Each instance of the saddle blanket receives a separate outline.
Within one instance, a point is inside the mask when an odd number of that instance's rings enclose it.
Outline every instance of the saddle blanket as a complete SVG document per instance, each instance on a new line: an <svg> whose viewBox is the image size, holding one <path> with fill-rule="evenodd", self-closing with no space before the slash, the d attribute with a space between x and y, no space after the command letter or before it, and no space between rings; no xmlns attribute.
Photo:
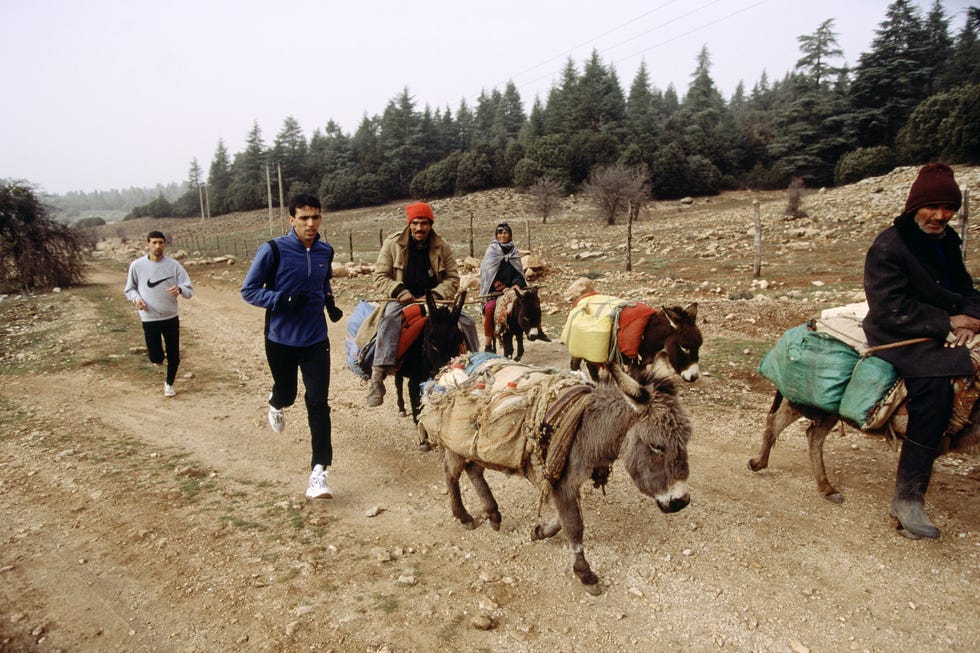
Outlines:
<svg viewBox="0 0 980 653"><path fill-rule="evenodd" d="M443 446L489 468L504 471L519 471L527 477L537 471L536 478L555 480L564 467L565 457L593 386L571 371L529 366L488 352L458 356L430 382L423 386L420 424L433 443Z"/></svg>

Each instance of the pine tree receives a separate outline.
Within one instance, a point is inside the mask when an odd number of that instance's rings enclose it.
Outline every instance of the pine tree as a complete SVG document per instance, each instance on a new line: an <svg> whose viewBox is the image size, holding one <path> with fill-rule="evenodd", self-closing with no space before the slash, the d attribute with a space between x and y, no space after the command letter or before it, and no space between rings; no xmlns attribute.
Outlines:
<svg viewBox="0 0 980 653"><path fill-rule="evenodd" d="M678 111L668 118L666 131L686 156L703 156L725 172L733 170L732 158L736 139L731 132L734 123L729 120L724 100L710 75L711 59L707 47L702 47L697 57L697 64L687 93Z"/></svg>
<svg viewBox="0 0 980 653"><path fill-rule="evenodd" d="M228 152L223 140L219 139L209 170L207 187L208 201L212 214L217 215L233 210L230 193L232 181L231 167Z"/></svg>
<svg viewBox="0 0 980 653"><path fill-rule="evenodd" d="M855 144L842 116L847 114L847 97L837 82L847 73L845 67L832 65L833 60L843 57L830 19L823 22L813 34L798 37L802 54L787 86L790 98L774 114L774 137L768 148L769 154L778 164L784 177L802 177L811 186L833 184L835 166L839 158Z"/></svg>
<svg viewBox="0 0 980 653"><path fill-rule="evenodd" d="M980 7L971 7L967 12L967 16L963 27L956 38L949 64L946 71L944 82L947 89L963 84L980 84L980 33Z"/></svg>
<svg viewBox="0 0 980 653"><path fill-rule="evenodd" d="M561 82L550 90L545 107L544 119L546 134L563 134L577 131L584 126L577 122L577 118L581 115L578 111L579 99L578 95L579 77L573 60L569 57L562 71Z"/></svg>
<svg viewBox="0 0 980 653"><path fill-rule="evenodd" d="M297 120L292 116L286 116L282 126L274 141L269 164L273 175L278 173L274 165L278 164L282 177L284 197L288 199L297 193L298 186L302 186L307 191L313 190L310 167L308 159L308 145L304 134Z"/></svg>
<svg viewBox="0 0 980 653"><path fill-rule="evenodd" d="M854 131L859 135L861 146L893 145L897 133L917 104L927 96L929 81L934 75L930 64L928 35L917 7L908 0L895 0L887 8L886 17L877 30L871 52L862 54L849 92L853 108Z"/></svg>
<svg viewBox="0 0 980 653"><path fill-rule="evenodd" d="M230 210L237 211L245 211L260 208L267 204L267 187L266 180L268 159L258 122L254 121L253 126L246 138L246 148L235 156L231 166L232 183L229 190Z"/></svg>
<svg viewBox="0 0 980 653"><path fill-rule="evenodd" d="M932 7L927 15L924 27L929 45L924 51L923 59L928 71L928 76L925 83L925 94L920 100L946 89L942 82L946 76L946 71L953 53L953 41L949 34L949 20L946 15L940 0L934 0Z"/></svg>
<svg viewBox="0 0 980 653"><path fill-rule="evenodd" d="M399 96L389 102L382 115L379 126L378 144L383 164L376 170L382 179L382 195L386 197L401 197L409 195L409 188L412 177L425 167L425 149L421 139L421 121L415 110L415 101L406 87Z"/></svg>
<svg viewBox="0 0 980 653"><path fill-rule="evenodd" d="M190 165L188 173L188 186L190 190L197 191L197 187L203 182L203 172L200 167L197 158L194 157Z"/></svg>
<svg viewBox="0 0 980 653"><path fill-rule="evenodd" d="M642 61L632 83L626 105L625 117L626 135L626 145L635 145L639 150L641 159L645 162L649 163L658 146L661 132L660 121L655 105L654 95L651 89L646 62Z"/></svg>

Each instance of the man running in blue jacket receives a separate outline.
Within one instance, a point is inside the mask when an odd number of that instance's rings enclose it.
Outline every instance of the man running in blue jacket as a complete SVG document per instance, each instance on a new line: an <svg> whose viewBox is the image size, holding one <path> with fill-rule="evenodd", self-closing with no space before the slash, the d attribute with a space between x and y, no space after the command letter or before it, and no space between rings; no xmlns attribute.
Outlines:
<svg viewBox="0 0 980 653"><path fill-rule="evenodd" d="M273 380L268 417L272 430L281 433L285 425L283 409L293 405L297 394L297 370L302 374L312 450L311 471L306 497L313 499L333 497L327 478L332 456L330 408L328 404L330 373L330 349L324 308L334 323L344 314L335 304L330 282L334 252L332 247L320 238L319 230L322 220L321 205L317 198L308 194L299 194L291 200L289 206L290 232L261 245L243 283L241 294L246 302L267 310L265 341L266 356Z"/></svg>

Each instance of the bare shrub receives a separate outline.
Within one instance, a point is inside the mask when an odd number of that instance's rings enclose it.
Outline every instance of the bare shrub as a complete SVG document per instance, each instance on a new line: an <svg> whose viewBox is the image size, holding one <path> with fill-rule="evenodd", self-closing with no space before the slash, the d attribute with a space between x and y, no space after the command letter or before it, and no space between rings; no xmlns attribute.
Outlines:
<svg viewBox="0 0 980 653"><path fill-rule="evenodd" d="M805 187L804 180L800 177L793 177L791 180L787 190L787 206L783 214L789 219L797 219L807 217L807 212L802 209L802 198Z"/></svg>
<svg viewBox="0 0 980 653"><path fill-rule="evenodd" d="M554 213L556 209L560 207L562 198L562 192L560 186L555 182L548 178L542 177L529 187L527 193L530 197L529 206L530 210L534 213L541 216L543 224L547 222L547 218Z"/></svg>
<svg viewBox="0 0 980 653"><path fill-rule="evenodd" d="M32 185L25 181L0 180L0 289L5 291L18 290L29 292L38 287L68 286L77 284L83 279L84 263L82 252L85 243L78 231L49 217L49 210L38 198Z"/></svg>
<svg viewBox="0 0 980 653"><path fill-rule="evenodd" d="M630 167L618 164L606 167L598 168L590 176L584 187L584 191L610 226L614 225L617 214L626 212L631 202L638 206L643 204L649 196L649 182L647 172L641 168Z"/></svg>

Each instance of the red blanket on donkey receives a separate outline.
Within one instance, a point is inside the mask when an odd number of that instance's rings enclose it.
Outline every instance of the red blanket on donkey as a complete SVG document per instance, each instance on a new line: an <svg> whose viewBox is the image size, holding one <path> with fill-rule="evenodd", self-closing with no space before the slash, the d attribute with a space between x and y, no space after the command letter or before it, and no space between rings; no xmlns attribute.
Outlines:
<svg viewBox="0 0 980 653"><path fill-rule="evenodd" d="M397 354L397 360L401 361L407 350L421 335L427 321L427 316L424 315L422 305L418 304L411 304L403 309L402 314L402 323Z"/></svg>
<svg viewBox="0 0 980 653"><path fill-rule="evenodd" d="M632 358L638 356L638 349L650 317L655 314L657 310L640 302L630 302L620 312L618 321L619 327L617 334L617 346L620 352L626 357Z"/></svg>

